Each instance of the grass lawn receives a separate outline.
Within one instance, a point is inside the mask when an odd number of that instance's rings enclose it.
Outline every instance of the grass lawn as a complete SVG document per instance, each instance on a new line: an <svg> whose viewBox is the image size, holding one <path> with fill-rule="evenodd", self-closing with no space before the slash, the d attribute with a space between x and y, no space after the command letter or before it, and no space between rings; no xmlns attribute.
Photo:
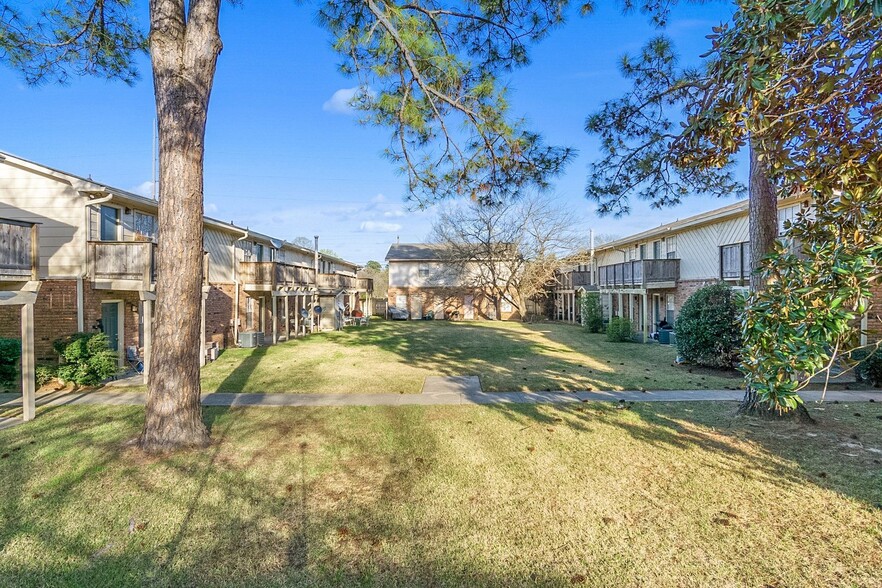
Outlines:
<svg viewBox="0 0 882 588"><path fill-rule="evenodd" d="M203 370L203 389L207 392L302 392L419 393L426 375L479 375L485 392L600 389L607 390L638 389L715 389L741 386L741 379L728 373L674 366L675 350L667 346L607 342L604 335L590 334L579 326L557 323L526 324L507 322L481 322L467 323L442 321L408 322L377 321L365 328L350 328L341 332L327 332L277 345L255 349L229 349Z"/></svg>
<svg viewBox="0 0 882 588"><path fill-rule="evenodd" d="M733 403L636 404L624 411L606 403L558 406L205 409L215 444L206 450L163 457L145 457L124 443L138 433L142 409L122 407L64 407L45 410L36 421L0 433L0 584L4 586L566 586L882 586L882 407L878 404L826 405L816 426L733 420Z"/></svg>

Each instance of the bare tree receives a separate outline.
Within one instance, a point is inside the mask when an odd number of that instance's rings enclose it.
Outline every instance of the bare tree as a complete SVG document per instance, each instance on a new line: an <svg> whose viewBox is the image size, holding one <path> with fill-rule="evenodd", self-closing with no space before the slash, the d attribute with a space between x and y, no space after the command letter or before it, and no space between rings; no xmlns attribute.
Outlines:
<svg viewBox="0 0 882 588"><path fill-rule="evenodd" d="M562 268L579 263L579 257L587 257L584 239L580 238L572 213L555 205L548 197L536 196L517 201L484 206L475 202L461 203L441 213L433 227L432 240L440 246L440 253L449 282L459 289L481 293L494 305L497 317L501 315L501 304L508 301L525 319L528 300L544 291Z"/></svg>

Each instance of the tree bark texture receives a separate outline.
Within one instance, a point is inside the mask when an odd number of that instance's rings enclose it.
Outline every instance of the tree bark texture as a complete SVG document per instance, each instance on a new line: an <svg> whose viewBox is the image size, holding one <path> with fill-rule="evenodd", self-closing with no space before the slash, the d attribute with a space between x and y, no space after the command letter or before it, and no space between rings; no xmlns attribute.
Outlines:
<svg viewBox="0 0 882 588"><path fill-rule="evenodd" d="M777 196L769 177L767 161L760 160L758 146L751 140L749 148L750 169L749 174L749 211L750 261L752 270L759 268L762 260L766 254L770 253L778 236ZM767 419L794 418L800 422L815 422L802 403L793 411L784 414L767 402L761 401L755 391L748 387L738 410L739 414L757 416ZM762 291L766 286L761 276L752 271L750 279L750 287L753 292Z"/></svg>
<svg viewBox="0 0 882 588"><path fill-rule="evenodd" d="M218 22L220 0L190 0L188 9L182 0L150 0L150 42L159 138L159 235L153 353L151 359L145 422L139 441L140 446L147 451L168 451L186 447L206 446L211 439L202 419L199 359L201 336L201 291L203 276L203 180L204 140L208 107L217 58L221 49Z"/></svg>
<svg viewBox="0 0 882 588"><path fill-rule="evenodd" d="M750 158L749 185L749 214L750 260L752 270L758 268L763 257L768 253L772 251L774 243L778 235L777 198L774 188L769 178L768 169L768 162L760 160L757 146L751 141L749 150ZM760 277L752 272L750 280L751 291L759 291L764 289L765 285Z"/></svg>

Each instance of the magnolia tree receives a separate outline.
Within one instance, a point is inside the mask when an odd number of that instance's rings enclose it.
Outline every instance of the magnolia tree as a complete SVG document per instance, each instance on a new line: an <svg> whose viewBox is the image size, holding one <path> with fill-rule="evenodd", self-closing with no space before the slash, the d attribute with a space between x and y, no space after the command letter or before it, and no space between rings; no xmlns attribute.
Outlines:
<svg viewBox="0 0 882 588"><path fill-rule="evenodd" d="M432 240L440 246L439 250L449 276L448 281L466 290L482 292L495 306L496 315L501 316L501 303L508 302L526 320L527 301L545 292L563 267L587 262L586 250L572 213L555 205L548 197L534 196L517 200L488 205L470 202L461 203L441 212L433 227Z"/></svg>
<svg viewBox="0 0 882 588"><path fill-rule="evenodd" d="M135 0L66 0L13 4L0 1L0 60L21 72L30 84L64 80L73 75L93 75L135 83L139 53L150 50L159 138L159 235L155 341L141 446L150 451L205 445L210 438L201 418L199 368L202 269L204 140L216 64L222 48L219 20L221 0L149 0L149 35L136 17ZM545 145L540 135L524 126L509 110L500 76L528 62L528 48L563 21L564 0L501 1L473 3L424 1L336 0L318 3L319 20L330 31L346 72L357 75L366 89L356 100L367 122L390 128L392 140L386 155L407 175L410 198L421 206L452 195L466 195L480 202L489 202L547 186L571 155L569 149Z"/></svg>
<svg viewBox="0 0 882 588"><path fill-rule="evenodd" d="M878 42L882 4L824 1L813 2L742 0L730 20L711 31L711 47L701 68L679 69L670 41L661 37L651 42L639 57L623 59L622 70L635 84L624 98L609 103L586 123L587 130L601 135L604 157L593 169L587 193L598 201L601 213L627 213L628 196L636 193L658 206L674 204L690 193L724 194L738 191L731 174L732 159L743 150L749 150L752 263L759 270L751 279L753 294L745 312L742 364L749 387L741 410L751 413L776 415L805 409L797 392L819 370L829 371L838 355L859 341L859 316L870 311L867 293L879 274L875 241L880 214L879 145L882 116L880 97L882 58ZM803 191L814 197L814 218L804 215L789 232L803 245L800 252L789 251L777 244L776 195Z"/></svg>

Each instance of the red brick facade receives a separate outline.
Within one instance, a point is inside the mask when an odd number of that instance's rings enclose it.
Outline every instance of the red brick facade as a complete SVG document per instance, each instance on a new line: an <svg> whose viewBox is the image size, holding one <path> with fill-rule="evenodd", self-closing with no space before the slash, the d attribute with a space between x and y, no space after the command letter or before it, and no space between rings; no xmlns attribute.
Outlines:
<svg viewBox="0 0 882 588"><path fill-rule="evenodd" d="M444 319L463 320L465 316L465 296L473 296L473 320L492 320L495 311L490 300L480 291L453 290L448 288L406 288L390 286L388 290L388 305L397 307L397 300L400 295L406 297L406 309L413 319L421 301L423 314L433 310L436 318L443 318L438 311L442 310ZM521 315L514 306L510 312L503 309L498 318L502 320L521 320Z"/></svg>

